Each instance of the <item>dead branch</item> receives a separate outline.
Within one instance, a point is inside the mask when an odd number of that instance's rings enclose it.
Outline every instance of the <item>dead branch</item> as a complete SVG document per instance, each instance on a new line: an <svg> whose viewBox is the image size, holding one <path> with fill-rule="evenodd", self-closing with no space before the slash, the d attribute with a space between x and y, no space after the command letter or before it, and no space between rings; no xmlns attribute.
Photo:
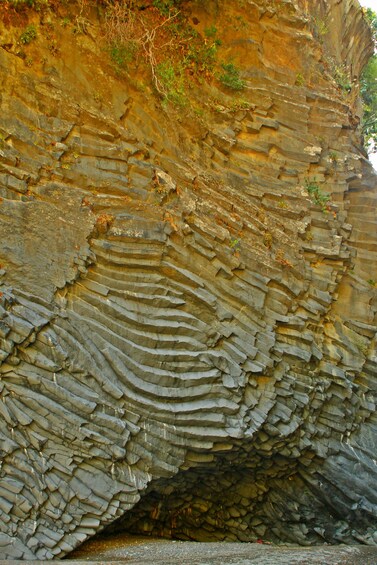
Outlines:
<svg viewBox="0 0 377 565"><path fill-rule="evenodd" d="M109 43L122 44L129 44L141 47L151 70L153 83L157 91L160 95L165 97L167 93L165 88L158 76L157 69L157 54L159 49L156 45L156 38L159 30L178 16L180 12L178 11L171 14L159 24L152 28L148 26L145 17L139 15L135 9L134 0L120 0L119 2L113 3L108 3L107 15L105 25L105 35ZM172 39L164 43L163 48L173 44L173 39Z"/></svg>

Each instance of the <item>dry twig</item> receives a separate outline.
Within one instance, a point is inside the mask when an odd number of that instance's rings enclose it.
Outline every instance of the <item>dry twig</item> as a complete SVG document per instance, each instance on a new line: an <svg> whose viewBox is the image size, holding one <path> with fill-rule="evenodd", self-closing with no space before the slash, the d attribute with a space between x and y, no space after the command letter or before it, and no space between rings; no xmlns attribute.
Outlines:
<svg viewBox="0 0 377 565"><path fill-rule="evenodd" d="M157 71L157 54L159 50L172 44L172 39L157 47L157 38L159 30L179 15L178 11L171 14L160 23L152 28L148 25L146 18L142 15L137 14L134 0L121 0L118 2L112 3L108 2L108 7L105 28L105 35L110 44L123 45L128 45L142 48L145 58L149 64L151 70L153 82L156 89L159 94L164 97L167 95L166 89L159 77Z"/></svg>

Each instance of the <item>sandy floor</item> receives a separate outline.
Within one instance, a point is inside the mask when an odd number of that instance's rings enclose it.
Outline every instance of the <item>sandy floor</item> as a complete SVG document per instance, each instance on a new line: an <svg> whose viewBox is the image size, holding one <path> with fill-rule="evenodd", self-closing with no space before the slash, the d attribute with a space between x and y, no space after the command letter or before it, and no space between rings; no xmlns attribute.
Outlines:
<svg viewBox="0 0 377 565"><path fill-rule="evenodd" d="M298 564L313 565L377 565L377 548L365 546L324 546L316 547L274 546L262 544L222 543L207 543L185 542L118 535L110 537L98 538L86 543L68 557L64 562L76 565L78 561L103 563L120 562L125 562L129 565L145 565L149 564L164 565L221 565L225 564L242 565L294 565Z"/></svg>

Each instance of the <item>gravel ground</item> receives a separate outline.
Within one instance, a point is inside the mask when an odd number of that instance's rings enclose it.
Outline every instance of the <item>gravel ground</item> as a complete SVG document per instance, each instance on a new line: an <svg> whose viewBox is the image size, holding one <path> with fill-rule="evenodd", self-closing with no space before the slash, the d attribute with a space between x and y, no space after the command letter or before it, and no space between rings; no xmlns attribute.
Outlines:
<svg viewBox="0 0 377 565"><path fill-rule="evenodd" d="M247 565L251 564L268 565L377 565L377 548L366 546L323 546L309 547L287 546L274 546L265 544L237 543L208 543L186 542L116 535L108 538L98 538L87 542L65 560L66 564L76 565L79 561L100 563L125 562L129 565L146 565L150 564L173 565Z"/></svg>
<svg viewBox="0 0 377 565"><path fill-rule="evenodd" d="M77 565L81 563L98 565L99 564L123 563L129 565L298 565L377 565L377 547L363 546L328 545L312 547L290 546L274 546L265 544L237 543L208 543L184 542L150 538L143 538L121 535L117 535L109 537L97 538L85 543L63 561L64 565ZM49 563L45 561L0 561L0 565L35 565L39 563Z"/></svg>

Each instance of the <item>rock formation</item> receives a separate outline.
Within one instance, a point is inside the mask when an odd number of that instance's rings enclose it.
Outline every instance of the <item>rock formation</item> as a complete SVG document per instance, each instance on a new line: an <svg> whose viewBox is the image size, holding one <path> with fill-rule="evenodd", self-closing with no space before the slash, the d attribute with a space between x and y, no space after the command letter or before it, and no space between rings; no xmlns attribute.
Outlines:
<svg viewBox="0 0 377 565"><path fill-rule="evenodd" d="M1 345L0 416L0 558L49 559L64 555L107 526L186 539L252 541L257 539L312 544L342 542L376 544L376 338L377 287L376 179L361 144L357 79L373 48L358 0L328 1L261 0L193 2L181 6L200 34L212 24L219 30L224 57L240 66L245 87L239 95L214 80L193 86L189 96L203 105L195 111L160 104L151 88L138 85L136 75L117 76L105 57L98 13L92 10L83 24L86 33L75 34L49 12L27 14L38 30L38 40L27 45L21 58L15 39L25 25L24 19L3 27L0 54L1 105L0 128Z"/></svg>

